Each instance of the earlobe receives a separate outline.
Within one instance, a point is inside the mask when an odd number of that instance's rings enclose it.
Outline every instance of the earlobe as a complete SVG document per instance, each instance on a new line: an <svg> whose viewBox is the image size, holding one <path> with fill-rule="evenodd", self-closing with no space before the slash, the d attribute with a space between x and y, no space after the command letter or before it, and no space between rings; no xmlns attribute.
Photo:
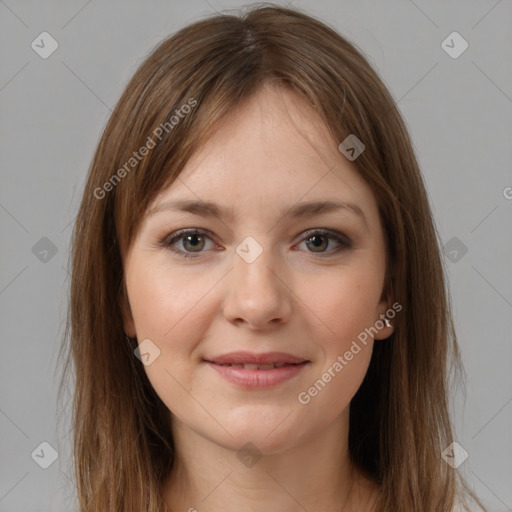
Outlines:
<svg viewBox="0 0 512 512"><path fill-rule="evenodd" d="M386 315L388 310L390 309L388 305L390 301L388 300L384 300L379 303L378 314L379 312L378 318L375 322L375 328L378 329L378 333L374 336L376 340L384 340L390 337L394 330L394 326L390 319Z"/></svg>
<svg viewBox="0 0 512 512"><path fill-rule="evenodd" d="M375 340L384 340L390 337L394 330L394 327L391 321L383 314L381 314L379 319L375 322L375 326L378 330L378 332L375 336Z"/></svg>

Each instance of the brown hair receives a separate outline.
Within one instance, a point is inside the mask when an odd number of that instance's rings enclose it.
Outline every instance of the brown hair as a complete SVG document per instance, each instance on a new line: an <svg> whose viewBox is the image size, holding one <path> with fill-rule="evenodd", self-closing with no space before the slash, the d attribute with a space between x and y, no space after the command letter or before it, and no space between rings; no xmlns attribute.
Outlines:
<svg viewBox="0 0 512 512"><path fill-rule="evenodd" d="M67 355L61 388L72 361L75 376L73 408L74 459L80 512L137 511L157 512L163 510L162 484L172 467L174 453L167 408L156 394L123 331L123 308L128 308L121 253L133 242L146 209L157 193L174 182L192 154L198 150L224 118L261 87L271 82L299 93L322 117L335 140L341 142L352 133L365 143L365 151L353 162L375 194L387 241L389 259L384 292L404 307L394 321L395 331L387 341L375 344L369 370L350 407L349 449L353 463L380 486L381 496L376 510L383 512L451 511L456 500L476 499L457 472L442 461L441 451L454 440L448 410L449 361L461 366L437 235L422 178L404 122L389 92L362 54L349 42L326 25L297 10L261 5L240 15L218 15L189 25L161 43L142 63L124 91L103 133L89 171L72 238L72 275L69 310L63 349ZM195 105L171 130L169 118L184 104ZM143 158L131 160L150 139L155 143Z"/></svg>

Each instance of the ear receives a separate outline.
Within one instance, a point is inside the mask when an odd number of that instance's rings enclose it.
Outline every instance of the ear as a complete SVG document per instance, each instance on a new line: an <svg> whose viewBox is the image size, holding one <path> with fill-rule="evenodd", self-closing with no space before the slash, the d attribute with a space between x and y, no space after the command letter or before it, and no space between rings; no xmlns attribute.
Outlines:
<svg viewBox="0 0 512 512"><path fill-rule="evenodd" d="M131 309L129 303L127 291L124 279L123 280L122 287L119 304L123 320L124 331L129 337L134 338L136 337L136 333L134 321L132 316Z"/></svg>
<svg viewBox="0 0 512 512"><path fill-rule="evenodd" d="M386 312L390 309L392 302L391 298L385 297L379 302L375 313L374 320L374 324L373 324L378 331L374 337L377 340L384 340L390 337L394 330L393 320L389 319L389 328L386 324L385 320L386 316Z"/></svg>

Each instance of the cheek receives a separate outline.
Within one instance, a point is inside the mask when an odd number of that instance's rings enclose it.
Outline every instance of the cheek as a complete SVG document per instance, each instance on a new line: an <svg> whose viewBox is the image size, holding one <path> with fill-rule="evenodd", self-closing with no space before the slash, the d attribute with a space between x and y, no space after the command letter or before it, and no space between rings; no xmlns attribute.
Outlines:
<svg viewBox="0 0 512 512"><path fill-rule="evenodd" d="M318 365L312 382L308 383L311 387L304 390L316 407L323 408L328 416L335 416L348 405L360 386L367 372L373 349L373 333L370 329L378 318L373 318L381 293L379 276L367 271L368 264L331 274L327 279L317 280L314 289L309 289L306 302L318 318L313 336L322 357L318 361Z"/></svg>
<svg viewBox="0 0 512 512"><path fill-rule="evenodd" d="M369 342L365 345L357 342L349 345L346 351L340 353L329 359L319 368L314 381L310 383L308 387L301 391L297 398L303 408L303 414L308 413L318 418L319 423L325 425L329 424L344 411L348 409L351 401L361 385L367 372L372 353L373 342Z"/></svg>
<svg viewBox="0 0 512 512"><path fill-rule="evenodd" d="M158 347L159 354L150 365L143 367L154 389L170 410L178 404L191 399L189 393L193 391L194 378L200 355L197 349L216 313L215 306L213 302L214 288L223 275L209 271L200 272L196 269L173 266L166 261L151 262L138 254L131 262L131 266L127 268L127 285L131 308L139 343L148 338Z"/></svg>
<svg viewBox="0 0 512 512"><path fill-rule="evenodd" d="M194 393L193 386L197 362L193 356L195 347L200 341L212 318L212 308L211 299L207 293L219 280L207 275L191 275L190 271L170 267L160 263L152 264L134 260L127 277L127 285L131 308L139 343L148 338L158 347L159 355L148 365L144 369L153 388L169 409L173 411L182 411L183 405L190 402L190 393Z"/></svg>
<svg viewBox="0 0 512 512"><path fill-rule="evenodd" d="M315 281L315 285L307 287L305 282L305 289L302 295L307 298L305 302L317 316L320 321L316 323L316 337L322 345L326 353L331 355L335 352L345 351L350 347L351 341L376 322L375 313L381 296L380 276L368 271L371 265L362 265L340 270Z"/></svg>
<svg viewBox="0 0 512 512"><path fill-rule="evenodd" d="M128 292L130 297L130 304L139 339L147 337L154 340L158 345L164 345L173 344L173 340L182 340L190 338L192 334L208 316L205 297L209 289L213 287L216 281L213 276L207 274L199 276L191 274L190 270L181 269L177 267L173 268L160 263L148 265L143 262L134 261L130 277L127 281Z"/></svg>

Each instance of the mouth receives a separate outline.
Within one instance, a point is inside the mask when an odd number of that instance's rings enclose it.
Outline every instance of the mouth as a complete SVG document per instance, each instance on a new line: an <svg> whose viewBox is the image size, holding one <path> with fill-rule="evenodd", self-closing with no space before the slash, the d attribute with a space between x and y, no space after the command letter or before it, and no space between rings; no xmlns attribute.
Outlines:
<svg viewBox="0 0 512 512"><path fill-rule="evenodd" d="M243 367L246 365L255 365L261 369L271 369L275 367L279 367L285 365L299 364L307 361L306 359L288 353L280 352L255 353L249 352L232 352L229 353L205 359L205 361L220 365L242 365L239 367ZM257 368L250 367L246 369L255 369Z"/></svg>
<svg viewBox="0 0 512 512"><path fill-rule="evenodd" d="M298 376L301 372L311 361L290 354L282 353L269 353L261 354L242 352L237 353L232 353L204 360L213 369L222 377L229 382L245 389L264 388L275 386Z"/></svg>
<svg viewBox="0 0 512 512"><path fill-rule="evenodd" d="M272 364L274 363L265 364L261 364L261 365L249 363L242 364L235 363L237 364L221 364L215 363L211 361L207 361L213 364L216 364L220 366L240 369L251 370L271 370L277 368L281 368L285 366L293 366L301 364L305 363L280 363Z"/></svg>

